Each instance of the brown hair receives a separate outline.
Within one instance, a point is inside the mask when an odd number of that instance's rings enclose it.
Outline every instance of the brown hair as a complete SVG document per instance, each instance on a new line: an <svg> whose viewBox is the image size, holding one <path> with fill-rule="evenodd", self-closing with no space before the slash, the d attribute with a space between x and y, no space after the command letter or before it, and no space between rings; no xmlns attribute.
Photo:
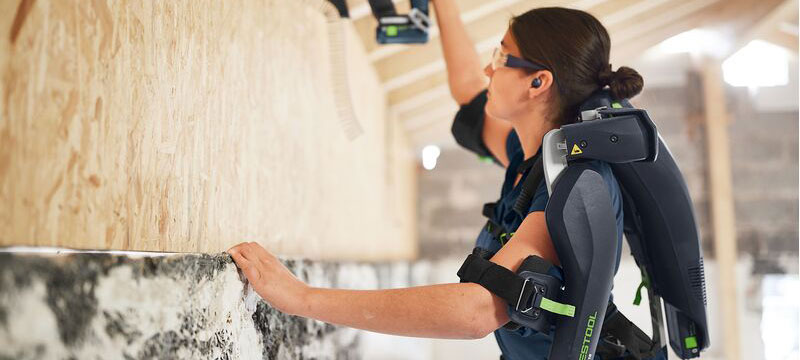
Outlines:
<svg viewBox="0 0 800 360"><path fill-rule="evenodd" d="M552 115L558 126L573 122L577 114L577 108L590 94L608 85L612 96L616 100L631 98L641 92L643 85L643 78L634 69L624 66L613 72L609 63L610 39L607 30L594 16L583 11L557 7L533 9L511 19L510 30L519 48L523 58L547 66L553 74L554 85L557 89L557 105Z"/></svg>

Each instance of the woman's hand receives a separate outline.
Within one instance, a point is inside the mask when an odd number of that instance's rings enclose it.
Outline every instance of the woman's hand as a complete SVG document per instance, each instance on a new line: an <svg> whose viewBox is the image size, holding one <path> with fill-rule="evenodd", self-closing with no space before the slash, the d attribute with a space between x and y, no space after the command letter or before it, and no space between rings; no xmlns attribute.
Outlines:
<svg viewBox="0 0 800 360"><path fill-rule="evenodd" d="M227 250L237 265L243 272L252 285L255 291L267 302L272 306L282 312L290 314L296 314L303 304L304 297L309 287L303 282L296 278L277 258L255 242L243 242Z"/></svg>

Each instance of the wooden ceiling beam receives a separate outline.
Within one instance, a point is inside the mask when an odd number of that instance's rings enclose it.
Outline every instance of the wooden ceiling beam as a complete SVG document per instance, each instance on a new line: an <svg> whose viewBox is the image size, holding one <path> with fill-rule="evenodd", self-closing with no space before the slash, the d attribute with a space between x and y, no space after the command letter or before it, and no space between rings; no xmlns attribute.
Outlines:
<svg viewBox="0 0 800 360"><path fill-rule="evenodd" d="M746 45L751 41L757 39L762 39L786 48L792 52L796 57L798 50L798 38L797 34L798 16L798 0L786 0L778 4L749 28L738 40L737 44L732 51L733 53ZM781 29L781 24L793 24L795 30L792 34Z"/></svg>
<svg viewBox="0 0 800 360"><path fill-rule="evenodd" d="M612 63L623 65L649 48L670 37L691 29L701 27L723 27L737 35L757 27L758 20L774 13L782 2L778 0L764 0L760 1L748 0L701 0L670 2L666 0L656 6L651 3L648 7L640 6L638 11L627 10L628 14L624 16L613 13L599 17L608 26L612 39ZM451 121L457 107L449 95L444 67L422 79L410 82L406 85L388 91L388 103L397 111L400 119L410 120L406 125L413 138L419 133L430 134L431 128L437 123ZM783 37L782 42L797 44L796 36L785 32L775 31L762 36L769 36L774 40ZM632 18L649 25L631 27L629 23Z"/></svg>
<svg viewBox="0 0 800 360"><path fill-rule="evenodd" d="M387 79L384 85L388 95L390 105L397 105L417 94L438 86L446 82L445 65L440 52L440 47L436 44L439 52L436 56L430 55L435 60L424 63L393 78ZM613 26L609 28L613 40L615 30L624 29L630 26L628 22L634 19L638 21L648 21L646 17L655 14L669 13L683 0L656 0L651 3L659 6L639 6L635 12L630 9L631 4L637 2L625 1L616 1L600 4L587 10L602 21L608 16ZM488 59L491 46L485 46L481 47L482 43L478 42L478 51L482 59ZM500 39L506 28L497 26L495 28L501 28L503 32L495 32L493 35L495 39ZM428 87L415 83L423 78ZM488 36L488 40L481 39L486 44L495 40ZM383 79L387 70L380 70L380 64L377 64L379 73L384 72ZM722 1L720 0L693 0L697 1ZM406 61L418 61L413 58Z"/></svg>
<svg viewBox="0 0 800 360"><path fill-rule="evenodd" d="M670 17L654 19L658 25L639 30L638 32L616 37L612 36L612 64L616 63L623 64L626 60L636 56L651 47L671 37L686 31L697 28L716 29L729 35L734 39L740 39L744 33L762 18L780 4L782 0L739 0L735 1L723 0L699 9L677 19L670 19Z"/></svg>

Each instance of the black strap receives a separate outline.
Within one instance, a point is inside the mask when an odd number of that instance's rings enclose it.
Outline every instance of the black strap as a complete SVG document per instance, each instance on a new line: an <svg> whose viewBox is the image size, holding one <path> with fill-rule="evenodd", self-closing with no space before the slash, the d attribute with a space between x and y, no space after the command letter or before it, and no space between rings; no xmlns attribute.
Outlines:
<svg viewBox="0 0 800 360"><path fill-rule="evenodd" d="M491 202L489 203L485 203L482 210L482 215L490 219L494 216L494 210L497 204L496 202Z"/></svg>
<svg viewBox="0 0 800 360"><path fill-rule="evenodd" d="M397 16L394 4L391 0L368 0L368 2L376 19L386 16Z"/></svg>
<svg viewBox="0 0 800 360"><path fill-rule="evenodd" d="M518 174L522 174L535 165L537 161L540 156L535 156L525 160L518 166L517 171Z"/></svg>
<svg viewBox="0 0 800 360"><path fill-rule="evenodd" d="M609 302L601 333L601 340L598 344L596 353L603 358L617 358L641 360L655 357L661 349L658 346L649 336L620 312L613 303Z"/></svg>
<svg viewBox="0 0 800 360"><path fill-rule="evenodd" d="M533 286L524 286L525 280L510 270L502 266L496 264L473 253L469 255L457 273L462 282L471 282L479 284L494 294L498 296L513 306L520 302L520 299L528 299L534 290Z"/></svg>
<svg viewBox="0 0 800 360"><path fill-rule="evenodd" d="M544 173L541 152L536 156L525 161L530 161L530 167L531 171L525 179L523 185L521 192L514 206L514 211L524 218L527 214L527 210L530 206L532 200L538 186L544 178Z"/></svg>

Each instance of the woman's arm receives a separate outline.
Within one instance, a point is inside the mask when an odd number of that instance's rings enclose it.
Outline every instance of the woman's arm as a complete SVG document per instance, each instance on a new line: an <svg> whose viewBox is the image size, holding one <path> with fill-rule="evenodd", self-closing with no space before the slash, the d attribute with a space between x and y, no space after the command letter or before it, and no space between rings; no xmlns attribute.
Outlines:
<svg viewBox="0 0 800 360"><path fill-rule="evenodd" d="M449 88L452 96L460 106L466 104L487 86L487 80L482 70L478 55L468 35L460 18L460 13L454 0L433 0L437 24L439 28L441 41L448 77Z"/></svg>
<svg viewBox="0 0 800 360"><path fill-rule="evenodd" d="M482 68L477 52L468 36L460 17L460 13L454 0L435 0L433 2L443 50L448 77L448 85L453 98L460 106L468 103L487 86L487 80ZM512 129L511 123L492 117L484 112L484 124L482 134L482 139L487 148L504 167L508 166L509 161L505 146L508 135Z"/></svg>
<svg viewBox="0 0 800 360"><path fill-rule="evenodd" d="M508 321L503 301L479 285L470 283L458 283L383 290L349 290L313 288L299 280L275 257L258 244L251 242L240 244L228 250L257 293L273 307L285 313L307 317L335 324L377 332L397 335L423 337L471 339L483 337Z"/></svg>
<svg viewBox="0 0 800 360"><path fill-rule="evenodd" d="M482 338L509 321L504 301L479 285L471 283L458 283L383 290L349 290L314 288L309 287L291 274L279 260L256 243L242 243L228 250L259 295L272 306L283 312L350 327L389 334L420 337L469 339ZM536 254L551 261L557 260L546 229L543 212L534 212L527 217L512 238L490 261L515 271L527 255Z"/></svg>
<svg viewBox="0 0 800 360"><path fill-rule="evenodd" d="M378 290L350 290L310 288L302 307L298 310L297 315L313 318L330 323L372 331L404 336L458 339L475 339L484 337L493 330L503 325L508 319L503 302L479 285L471 283L454 283L396 289Z"/></svg>

